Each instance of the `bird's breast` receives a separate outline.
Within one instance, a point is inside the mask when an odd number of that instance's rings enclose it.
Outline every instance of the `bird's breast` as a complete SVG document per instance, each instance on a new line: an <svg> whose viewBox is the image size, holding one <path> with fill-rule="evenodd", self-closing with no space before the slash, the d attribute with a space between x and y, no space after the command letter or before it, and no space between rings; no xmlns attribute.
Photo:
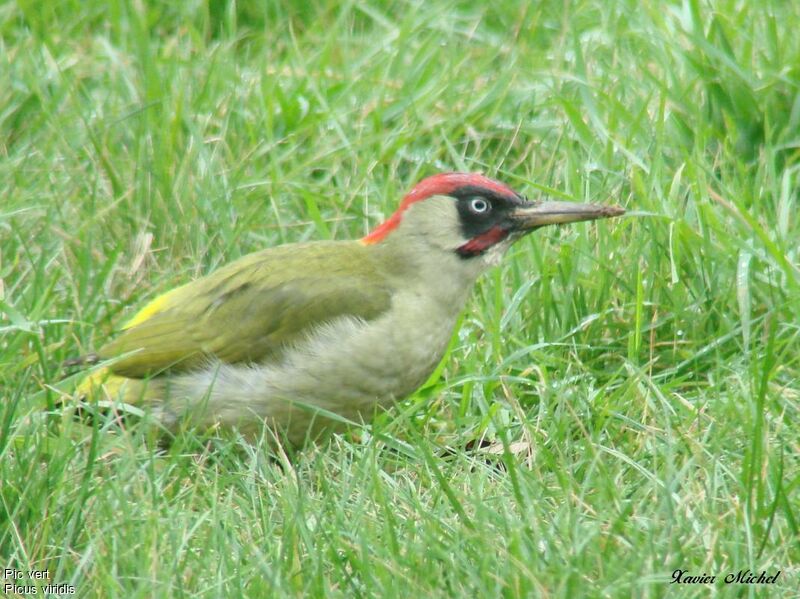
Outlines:
<svg viewBox="0 0 800 599"><path fill-rule="evenodd" d="M394 297L391 310L375 320L367 322L349 318L340 319L321 328L312 335L305 346L300 346L289 360L295 370L306 370L308 365L315 365L313 371L320 383L329 386L328 394L337 395L336 388L346 400L361 398L366 404L373 403L386 404L410 394L424 382L441 359L449 341L458 313L449 306L443 307L419 294L404 292Z"/></svg>

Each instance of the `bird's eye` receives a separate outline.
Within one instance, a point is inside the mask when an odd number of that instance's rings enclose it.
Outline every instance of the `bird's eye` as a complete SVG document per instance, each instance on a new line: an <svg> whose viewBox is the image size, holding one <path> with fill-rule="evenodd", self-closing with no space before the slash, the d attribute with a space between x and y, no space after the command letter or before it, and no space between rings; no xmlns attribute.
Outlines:
<svg viewBox="0 0 800 599"><path fill-rule="evenodd" d="M483 214L488 213L491 209L491 205L485 198L479 197L473 197L469 202L469 207L472 212L478 214Z"/></svg>

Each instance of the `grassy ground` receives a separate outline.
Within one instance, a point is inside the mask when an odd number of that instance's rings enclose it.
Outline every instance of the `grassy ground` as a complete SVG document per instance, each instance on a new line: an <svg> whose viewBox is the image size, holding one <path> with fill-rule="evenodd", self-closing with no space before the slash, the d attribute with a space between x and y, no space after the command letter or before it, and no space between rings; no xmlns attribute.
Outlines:
<svg viewBox="0 0 800 599"><path fill-rule="evenodd" d="M391 596L621 597L792 596L799 591L800 223L800 3L734 0L655 3L465 1L315 2L20 1L0 3L0 554L12 570L46 570L51 583L72 585L78 597ZM276 464L260 445L182 434L165 454L158 452L145 429L121 433L110 423L47 422L40 410L75 382L63 381L62 360L97 348L135 307L156 294L257 248L290 241L360 236L392 210L401 194L421 176L452 169L476 170L502 179L529 196L621 203L635 214L625 219L537 232L479 283L440 378L374 425ZM724 575L746 569L781 574L774 585L725 585ZM676 569L718 576L711 584L669 584Z"/></svg>

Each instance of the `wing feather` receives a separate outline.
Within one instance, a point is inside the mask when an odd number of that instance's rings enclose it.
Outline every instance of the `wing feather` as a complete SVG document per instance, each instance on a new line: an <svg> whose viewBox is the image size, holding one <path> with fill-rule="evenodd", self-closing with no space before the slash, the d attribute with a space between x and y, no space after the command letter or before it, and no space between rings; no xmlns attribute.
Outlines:
<svg viewBox="0 0 800 599"><path fill-rule="evenodd" d="M304 337L317 326L342 316L351 316L367 320L375 319L389 308L391 300L390 287L367 255L368 249L356 242L316 242L302 245L281 246L246 256L211 274L174 290L148 304L134 317L117 338L100 349L99 356L109 358L130 353L110 367L114 374L136 378L154 375L166 371L184 371L196 368L213 358L229 363L254 362L262 363L278 359L285 349Z"/></svg>

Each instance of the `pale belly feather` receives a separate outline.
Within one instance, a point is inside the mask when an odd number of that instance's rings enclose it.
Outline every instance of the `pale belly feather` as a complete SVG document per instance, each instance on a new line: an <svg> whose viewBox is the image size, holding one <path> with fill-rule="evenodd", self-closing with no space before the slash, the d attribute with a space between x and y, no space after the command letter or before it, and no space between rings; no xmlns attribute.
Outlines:
<svg viewBox="0 0 800 599"><path fill-rule="evenodd" d="M353 318L341 318L317 329L305 340L289 351L279 363L256 365L209 364L209 368L170 378L168 400L152 407L168 425L187 417L192 423L207 426L218 424L234 426L246 432L258 430L264 421L284 431L291 442L300 443L307 436L315 436L322 428L341 428L338 424L321 416L315 408L335 413L351 421L369 421L378 409L386 408L416 390L429 376L441 359L451 336L457 315L451 306L433 303L421 294L409 293L396 299L395 308L375 321L366 322Z"/></svg>

